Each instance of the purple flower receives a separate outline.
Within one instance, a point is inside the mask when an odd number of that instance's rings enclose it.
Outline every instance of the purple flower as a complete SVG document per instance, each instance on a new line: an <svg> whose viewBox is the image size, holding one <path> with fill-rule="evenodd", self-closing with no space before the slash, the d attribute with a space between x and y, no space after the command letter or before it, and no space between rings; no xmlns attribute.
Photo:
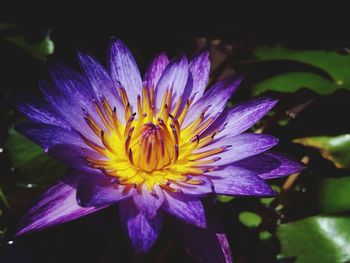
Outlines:
<svg viewBox="0 0 350 263"><path fill-rule="evenodd" d="M149 66L142 80L134 56L121 40L113 40L110 47L108 71L90 55L80 52L78 56L83 74L61 65L54 66L50 72L52 83L43 81L39 84L46 101L31 96L17 99L17 108L31 120L16 126L17 130L40 145L49 154L73 168L68 175L42 195L41 199L24 217L17 235L43 229L75 219L119 202L120 221L137 253L146 253L155 242L161 229L164 212L186 223L189 242L194 247L193 253L211 253L195 246L205 242L213 249L220 247L223 261L230 261L230 254L225 235L218 232L206 217L201 198L213 194L241 196L267 196L275 194L264 180L292 174L300 170L301 165L269 150L278 143L277 139L269 135L249 133L243 133L259 120L276 104L276 100L268 98L254 99L237 105L230 109L225 109L226 103L243 79L239 74L221 80L205 91L209 77L210 64L207 52L200 53L189 61L184 54L170 61L164 53L159 54ZM207 231L201 229L210 227Z"/></svg>

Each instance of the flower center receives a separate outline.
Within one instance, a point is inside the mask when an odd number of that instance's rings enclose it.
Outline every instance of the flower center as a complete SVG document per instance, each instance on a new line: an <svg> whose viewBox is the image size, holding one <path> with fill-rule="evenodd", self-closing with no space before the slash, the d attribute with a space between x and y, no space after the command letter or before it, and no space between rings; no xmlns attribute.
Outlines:
<svg viewBox="0 0 350 263"><path fill-rule="evenodd" d="M156 183L164 188L174 190L169 185L173 182L183 182L197 184L201 181L195 179L195 175L201 175L209 169L207 165L219 159L212 156L224 151L224 147L202 152L195 152L212 141L217 131L205 136L200 135L212 122L213 118L205 118L205 110L195 120L184 128L180 127L194 98L190 98L182 107L181 99L172 106L172 90L165 92L160 108L155 113L154 94L153 89L142 88L142 97L138 95L137 106L137 113L132 113L128 98L124 89L119 90L124 109L111 108L106 99L101 98L100 102L94 101L95 108L100 120L94 119L89 113L84 110L86 123L95 134L92 139L81 135L85 143L91 148L102 155L103 159L86 158L91 166L98 169L111 176L118 178L119 183L139 186L145 183L151 192ZM117 110L124 110L125 122L121 121L117 116Z"/></svg>
<svg viewBox="0 0 350 263"><path fill-rule="evenodd" d="M157 123L150 122L143 124L137 133L132 135L125 145L129 160L132 165L141 170L148 172L165 169L176 162L179 154L178 141L178 135L174 126L172 125L170 132L162 119L158 119Z"/></svg>

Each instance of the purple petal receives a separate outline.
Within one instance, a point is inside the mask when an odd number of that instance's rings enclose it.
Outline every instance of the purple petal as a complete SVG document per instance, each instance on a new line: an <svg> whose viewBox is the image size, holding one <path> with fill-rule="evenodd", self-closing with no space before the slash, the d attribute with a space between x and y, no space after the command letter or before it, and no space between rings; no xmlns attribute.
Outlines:
<svg viewBox="0 0 350 263"><path fill-rule="evenodd" d="M224 126L225 128L215 137L218 138L225 136L234 136L242 133L251 127L271 110L272 106L273 108L277 102L277 100L269 98L260 98L244 102L237 105L230 109L216 120L207 130L202 136L206 136L207 134L216 130L221 130Z"/></svg>
<svg viewBox="0 0 350 263"><path fill-rule="evenodd" d="M194 258L196 262L209 263L233 263L232 258L230 246L226 236L221 229L220 225L215 216L215 211L208 211L208 225L206 229L202 229L194 226L177 221L176 222L172 221L171 222L176 235L180 236L183 241L188 249L188 253Z"/></svg>
<svg viewBox="0 0 350 263"><path fill-rule="evenodd" d="M196 197L179 193L172 193L164 191L165 200L162 207L166 212L183 221L189 224L192 224L199 227L204 228L206 227L206 223L205 212L202 204L200 200Z"/></svg>
<svg viewBox="0 0 350 263"><path fill-rule="evenodd" d="M14 102L15 106L18 110L18 111L27 116L28 119L34 122L56 125L65 128L70 129L70 125L67 124L62 118L57 115L48 103L37 97L33 95L21 94L16 94L13 102Z"/></svg>
<svg viewBox="0 0 350 263"><path fill-rule="evenodd" d="M255 156L252 156L234 163L233 165L244 168L256 174L261 178L265 179L265 180L269 179L276 178L297 173L304 169L306 167L302 163L292 160L286 156L282 154L269 151Z"/></svg>
<svg viewBox="0 0 350 263"><path fill-rule="evenodd" d="M87 157L96 160L105 160L105 157L99 153L93 150L79 146L68 144L57 144L52 146L48 149L47 153L56 159L60 161L66 165L75 169L78 170L99 175L104 174L101 170L91 167L86 159Z"/></svg>
<svg viewBox="0 0 350 263"><path fill-rule="evenodd" d="M116 107L117 109L123 109L123 105L119 96L117 92L117 87L113 82L113 81L102 65L94 58L90 55L82 52L78 52L78 56L81 67L84 72L85 72L86 76L89 80L97 98L105 98L112 107ZM124 120L124 112L118 110L117 112L119 120Z"/></svg>
<svg viewBox="0 0 350 263"><path fill-rule="evenodd" d="M158 213L153 219L147 219L144 214L140 212L134 204L131 198L124 201L119 204L119 209L120 219L122 227L126 233L130 240L131 245L134 249L135 253L139 254L143 254L147 252L154 244L157 239L161 229L163 220L162 213Z"/></svg>
<svg viewBox="0 0 350 263"><path fill-rule="evenodd" d="M203 152L219 148L220 147L227 147L223 152L216 155L216 157L220 157L221 159L213 163L214 166L226 165L251 156L259 154L273 147L278 143L278 139L270 135L250 133L246 133L231 137L226 137L212 140L213 142L195 152L198 153ZM213 157L209 157L210 160Z"/></svg>
<svg viewBox="0 0 350 263"><path fill-rule="evenodd" d="M110 205L132 196L133 189L127 192L125 190L125 186L121 185L117 182L117 178L105 175L88 174L86 173L81 176L78 183L77 189L77 193L76 197L79 204L84 207L88 207L95 206L97 207Z"/></svg>
<svg viewBox="0 0 350 263"><path fill-rule="evenodd" d="M20 224L20 226L16 234L17 236L35 231L41 230L76 219L94 212L103 208L104 207L96 208L92 207L84 208L78 205L76 199L76 186L80 175L72 173L52 187L40 196L39 200L36 205L31 208L24 216Z"/></svg>
<svg viewBox="0 0 350 263"><path fill-rule="evenodd" d="M188 76L188 62L185 54L181 54L183 55L171 61L166 67L156 87L155 92L155 98L156 108L159 109L163 98L166 93L166 91L172 89L172 105L168 105L171 109L174 104L180 99L183 94L187 82Z"/></svg>
<svg viewBox="0 0 350 263"><path fill-rule="evenodd" d="M119 86L119 82L127 93L130 104L136 109L137 103L137 95L141 94L142 82L140 73L136 62L131 52L127 46L120 40L116 39L117 40L112 40L109 53L109 67L110 73L115 85Z"/></svg>
<svg viewBox="0 0 350 263"><path fill-rule="evenodd" d="M97 138L91 130L84 119L85 115L82 109L88 112L94 119L101 128L105 129L96 111L93 101L95 99L94 92L91 88L87 80L83 78L80 74L62 65L57 65L51 69L51 75L55 82L57 88L46 81L39 82L39 87L46 98L52 106L52 107L59 116L70 124L72 128L80 132L85 136L93 141Z"/></svg>
<svg viewBox="0 0 350 263"><path fill-rule="evenodd" d="M157 85L165 69L169 62L167 55L163 52L154 58L154 59L148 67L144 76L145 86L149 88L155 88Z"/></svg>
<svg viewBox="0 0 350 263"><path fill-rule="evenodd" d="M71 144L82 147L84 146L84 143L79 135L75 131L71 131L57 126L48 124L36 123L25 122L15 125L15 129L24 136L32 140L43 148L47 151L49 147L50 147L56 144Z"/></svg>
<svg viewBox="0 0 350 263"><path fill-rule="evenodd" d="M274 195L277 193L268 186L265 181L253 173L245 169L231 165L222 168L222 169L207 173L216 177L212 179L216 195L217 194L227 195L242 196L265 196Z"/></svg>
<svg viewBox="0 0 350 263"><path fill-rule="evenodd" d="M147 219L152 219L157 213L159 208L162 204L164 200L164 196L162 191L158 185L155 185L153 190L152 193L149 192L145 184L143 184L142 188L140 193L137 191L134 192L133 197L134 202L139 211L145 215Z"/></svg>
<svg viewBox="0 0 350 263"><path fill-rule="evenodd" d="M209 51L205 51L200 53L190 60L189 65L189 70L192 76L193 80L193 84L192 95L196 94L192 103L194 103L199 99L201 98L204 92L209 79L210 70Z"/></svg>
<svg viewBox="0 0 350 263"><path fill-rule="evenodd" d="M238 87L243 77L240 75L233 75L217 82L216 84L207 91L204 94L196 103L191 106L182 124L182 127L186 127L193 121L198 118L203 111L205 111L205 119L213 117L222 112L226 106L227 100L231 97L233 93Z"/></svg>
<svg viewBox="0 0 350 263"><path fill-rule="evenodd" d="M213 192L213 189L211 181L205 180L207 179L206 177L196 176L197 177L193 179L200 180L202 180L202 183L198 185L191 184L184 182L173 182L171 185L172 188L179 190L183 193L187 195L205 196L206 195Z"/></svg>

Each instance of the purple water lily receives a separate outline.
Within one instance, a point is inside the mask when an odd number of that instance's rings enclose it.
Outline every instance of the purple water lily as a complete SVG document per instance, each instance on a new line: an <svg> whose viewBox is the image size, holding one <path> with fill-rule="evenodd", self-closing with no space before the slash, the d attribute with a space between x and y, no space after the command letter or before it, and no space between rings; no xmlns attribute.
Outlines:
<svg viewBox="0 0 350 263"><path fill-rule="evenodd" d="M218 248L221 252L223 261L230 261L230 255L225 235L217 232L207 218L200 198L215 194L239 196L267 196L276 194L264 180L297 173L302 166L280 154L267 151L278 143L277 139L269 135L250 133L243 133L259 120L276 104L276 99L260 98L241 103L229 109L224 108L243 78L239 74L220 80L205 92L209 77L210 65L207 51L200 53L189 61L184 54L170 61L164 53L159 54L149 66L142 80L134 58L130 51L122 41L114 39L110 45L108 71L90 55L80 52L78 56L83 74L61 65L54 66L50 72L52 82L41 81L40 88L46 101L32 96L17 98L17 108L31 120L16 126L17 130L41 146L49 154L73 168L68 175L42 195L40 200L24 217L17 235L43 229L81 217L113 204L119 203L120 222L137 254L147 252L155 242L161 229L164 212L186 223L189 244L208 242L212 250ZM203 247L193 251L211 253Z"/></svg>

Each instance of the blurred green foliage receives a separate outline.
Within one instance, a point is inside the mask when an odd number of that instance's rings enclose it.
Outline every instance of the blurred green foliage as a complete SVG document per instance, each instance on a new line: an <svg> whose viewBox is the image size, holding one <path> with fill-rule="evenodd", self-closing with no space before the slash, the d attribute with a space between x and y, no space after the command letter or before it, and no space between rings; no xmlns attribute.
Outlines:
<svg viewBox="0 0 350 263"><path fill-rule="evenodd" d="M336 167L341 168L350 168L350 134L344 134L336 136L321 136L301 138L295 139L294 142L301 144L305 146L312 147L318 149L321 153L323 157L333 162Z"/></svg>
<svg viewBox="0 0 350 263"><path fill-rule="evenodd" d="M350 176L339 178L327 178L323 179L320 183L319 190L319 205L321 212L326 213L350 212Z"/></svg>
<svg viewBox="0 0 350 263"><path fill-rule="evenodd" d="M340 216L316 216L312 217L286 224L281 225L277 230L276 234L281 243L281 252L279 258L292 257L297 257L295 262L302 263L327 263L348 262L350 259L350 233L349 229L350 223L350 217Z"/></svg>
<svg viewBox="0 0 350 263"><path fill-rule="evenodd" d="M294 50L285 48L281 46L270 47L268 46L260 46L253 53L256 58L260 61L289 61L301 63L309 66L309 71L298 69L292 70L288 72L277 74L258 83L251 89L254 96L270 90L284 92L294 92L301 88L308 88L319 94L325 95L333 93L336 90L342 88L350 90L350 76L349 72L350 64L350 55L342 55L336 52L327 51L321 50L317 51L309 50ZM313 66L315 68L311 70Z"/></svg>
<svg viewBox="0 0 350 263"><path fill-rule="evenodd" d="M262 220L260 216L258 214L248 211L244 211L239 214L239 219L241 223L248 227L257 227L261 224Z"/></svg>
<svg viewBox="0 0 350 263"><path fill-rule="evenodd" d="M8 138L5 144L6 147L9 151L13 167L18 170L27 182L32 187L37 186L41 188L45 188L51 184L59 178L66 172L67 168L46 154L43 149L38 146L21 135L12 128L9 129Z"/></svg>
<svg viewBox="0 0 350 263"><path fill-rule="evenodd" d="M42 40L37 43L32 43L30 42L25 38L21 35L6 35L6 32L4 38L6 39L12 43L21 49L22 49L28 52L34 57L39 60L44 61L46 61L48 55L49 55L53 54L54 50L54 44L52 40L50 38L50 33L47 34ZM2 30L14 30L16 29L16 25L9 23L0 23L0 35L2 35Z"/></svg>

